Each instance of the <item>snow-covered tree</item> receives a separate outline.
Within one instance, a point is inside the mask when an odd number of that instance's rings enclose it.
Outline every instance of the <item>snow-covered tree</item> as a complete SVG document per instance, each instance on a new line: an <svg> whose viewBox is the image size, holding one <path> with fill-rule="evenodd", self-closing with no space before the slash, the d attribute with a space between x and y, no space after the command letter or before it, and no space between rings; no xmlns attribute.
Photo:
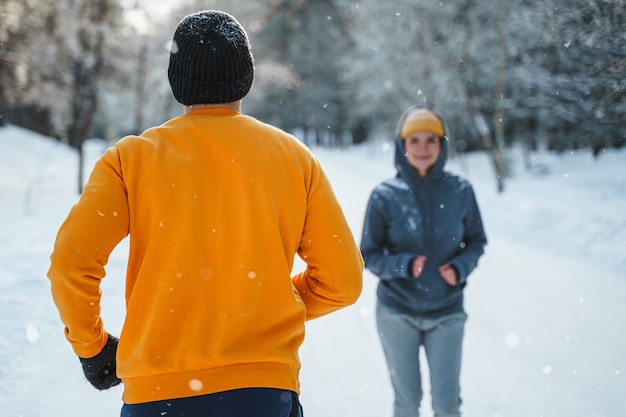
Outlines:
<svg viewBox="0 0 626 417"><path fill-rule="evenodd" d="M455 133L467 134L471 120L466 113L469 99L474 107L492 109L487 113L492 115L495 101L494 86L497 50L495 13L491 12L496 2L452 2L397 0L392 2L381 2L373 0L365 0L351 6L352 19L351 34L355 47L347 53L351 63L347 76L355 101L352 109L355 119L365 120L376 134L390 135L401 112L408 106L414 104L429 104L443 111Z"/></svg>
<svg viewBox="0 0 626 417"><path fill-rule="evenodd" d="M5 0L6 11L0 34L4 51L0 73L2 90L0 95L6 107L27 107L31 109L42 109L49 118L51 131L45 133L64 138L76 149L89 133L98 102L98 93L102 80L113 72L111 56L117 56L109 50L116 40L116 31L120 23L120 4L114 0L60 0L56 2L48 2L40 0Z"/></svg>
<svg viewBox="0 0 626 417"><path fill-rule="evenodd" d="M626 132L623 127L626 113L626 46L626 0L548 0L540 9L529 2L522 2L522 12L515 15L511 22L520 35L508 55L512 63L511 76L511 97L513 104L511 114L527 127L529 135L544 141L553 149L560 150L579 147L590 147L596 152L607 146L622 146L626 140Z"/></svg>
<svg viewBox="0 0 626 417"><path fill-rule="evenodd" d="M49 110L43 106L30 105L38 99L37 89L42 80L41 74L32 69L38 66L38 60L49 58L48 51L40 49L41 41L49 42L49 37L54 28L49 19L53 8L53 3L39 0L2 0L0 27L0 112L0 124L13 109L16 117L31 125L39 124L41 133L50 134L52 129L47 122L49 118ZM14 109L30 107L26 118ZM35 119L23 120L36 115ZM50 49L55 46L49 45Z"/></svg>
<svg viewBox="0 0 626 417"><path fill-rule="evenodd" d="M350 45L345 0L311 0L294 2L272 1L267 3L261 29L256 31L253 46L258 67L262 69L275 68L285 75L282 79L277 77L265 78L265 74L260 72L264 96L251 96L251 112L262 119L275 123L286 129L302 129L311 133L311 139L319 143L335 143L340 142L349 126L347 122L350 105L349 87L345 85L342 75L346 62L342 59Z"/></svg>
<svg viewBox="0 0 626 417"><path fill-rule="evenodd" d="M234 2L184 0L169 6L171 10L154 20L154 9L169 5L141 0L124 0L125 13L144 13L151 29L141 31L121 17L119 0L3 0L0 24L0 105L5 115L8 109L49 120L48 131L73 143L95 129L100 136L112 130L112 136L139 131L181 112L170 93L166 75L169 53L166 45L181 17L204 8L218 8L234 14L249 32L256 64L255 83L245 103L245 111L287 129L314 132L313 138L339 138L348 130L356 142L368 137L389 137L402 110L412 103L430 104L442 111L449 123L456 150L466 150L485 145L491 149L516 141L524 141L531 148L541 141L556 148L621 146L625 141L626 85L623 75L626 65L626 0L546 0L540 4L529 0L461 0L453 3L436 0L358 0L318 0Z"/></svg>

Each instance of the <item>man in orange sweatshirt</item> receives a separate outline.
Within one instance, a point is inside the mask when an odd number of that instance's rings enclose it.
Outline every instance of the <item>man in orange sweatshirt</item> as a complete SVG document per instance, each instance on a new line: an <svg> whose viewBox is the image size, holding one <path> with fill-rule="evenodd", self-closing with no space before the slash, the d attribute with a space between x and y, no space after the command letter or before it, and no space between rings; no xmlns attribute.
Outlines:
<svg viewBox="0 0 626 417"><path fill-rule="evenodd" d="M65 335L81 361L86 378L99 390L124 383L122 415L137 417L172 415L215 417L284 417L301 415L298 348L303 343L305 322L354 303L361 292L363 260L328 180L316 158L295 137L241 113L241 101L251 87L255 68L246 32L231 15L217 11L204 11L184 17L175 31L168 72L174 97L184 106L184 114L137 136L127 136L106 151L96 164L81 197L59 230L48 271L52 294L65 328ZM131 236L126 281L126 316L119 340L106 332L100 313L100 285L110 253L125 236ZM291 276L296 253L306 264L306 269Z"/></svg>

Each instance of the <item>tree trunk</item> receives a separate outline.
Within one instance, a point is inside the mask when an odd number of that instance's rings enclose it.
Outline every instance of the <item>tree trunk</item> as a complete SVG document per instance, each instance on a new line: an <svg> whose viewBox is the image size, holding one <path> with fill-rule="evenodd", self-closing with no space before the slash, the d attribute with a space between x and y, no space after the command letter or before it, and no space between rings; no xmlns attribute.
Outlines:
<svg viewBox="0 0 626 417"><path fill-rule="evenodd" d="M504 129L504 41L503 18L503 0L498 0L498 56L498 63L496 83L496 107L494 120L495 130L495 146L493 152L494 164L498 176L497 180L498 192L504 192L504 186L505 162L503 155Z"/></svg>
<svg viewBox="0 0 626 417"><path fill-rule="evenodd" d="M78 186L77 190L79 195L82 194L83 190L84 178L84 153L82 143L81 144L78 149L78 157L79 155L78 162Z"/></svg>
<svg viewBox="0 0 626 417"><path fill-rule="evenodd" d="M72 100L72 117L67 130L67 136L70 146L77 149L79 156L78 187L79 195L83 191L83 177L84 157L82 148L84 142L90 134L93 118L96 111L98 103L97 82L104 67L103 49L104 37L102 33L97 33L91 51L87 46L87 42L85 42L85 54L89 53L93 55L95 62L91 65L87 65L79 56L73 67L73 88L75 93Z"/></svg>
<svg viewBox="0 0 626 417"><path fill-rule="evenodd" d="M501 8L498 20L499 49L498 53L499 57L496 91L496 110L495 115L496 137L495 142L492 138L491 132L482 114L476 109L470 84L470 78L468 72L468 64L470 61L470 42L472 37L469 33L464 43L463 52L463 58L461 62L461 73L465 79L463 83L466 99L467 110L471 120L481 137L481 143L484 148L490 151L495 173L497 188L498 192L504 192L504 183L505 163L502 151L503 119L502 108L502 98L503 74L500 72L503 67L502 45L499 44L503 42L501 29L502 19ZM471 0L466 4L466 8L471 7Z"/></svg>

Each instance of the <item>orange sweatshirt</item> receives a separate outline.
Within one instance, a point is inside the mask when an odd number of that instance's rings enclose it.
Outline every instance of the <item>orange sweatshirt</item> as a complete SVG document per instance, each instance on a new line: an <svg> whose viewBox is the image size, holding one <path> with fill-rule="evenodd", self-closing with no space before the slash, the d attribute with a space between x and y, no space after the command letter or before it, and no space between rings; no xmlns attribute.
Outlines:
<svg viewBox="0 0 626 417"><path fill-rule="evenodd" d="M117 373L124 383L123 402L137 403L205 394L246 387L267 387L299 391L299 349L304 337L304 322L354 303L361 292L363 260L328 180L315 156L293 136L235 111L223 108L197 110L173 119L138 136L128 136L109 149L96 164L81 197L58 232L48 275L55 303L65 326L66 336L78 356L91 358L101 350L108 338L100 314L100 285L110 253L124 237L131 235L126 281L126 314L117 354ZM290 277L296 253L306 262L306 270Z"/></svg>

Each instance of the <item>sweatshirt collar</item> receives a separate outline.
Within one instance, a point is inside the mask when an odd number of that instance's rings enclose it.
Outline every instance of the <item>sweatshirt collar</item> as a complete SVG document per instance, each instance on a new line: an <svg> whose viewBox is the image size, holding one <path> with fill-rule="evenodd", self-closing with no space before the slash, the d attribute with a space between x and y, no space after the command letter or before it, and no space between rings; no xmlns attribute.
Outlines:
<svg viewBox="0 0 626 417"><path fill-rule="evenodd" d="M187 116L210 115L217 116L230 116L239 115L240 113L235 110L230 108L217 107L215 108L206 108L194 109L184 115Z"/></svg>

